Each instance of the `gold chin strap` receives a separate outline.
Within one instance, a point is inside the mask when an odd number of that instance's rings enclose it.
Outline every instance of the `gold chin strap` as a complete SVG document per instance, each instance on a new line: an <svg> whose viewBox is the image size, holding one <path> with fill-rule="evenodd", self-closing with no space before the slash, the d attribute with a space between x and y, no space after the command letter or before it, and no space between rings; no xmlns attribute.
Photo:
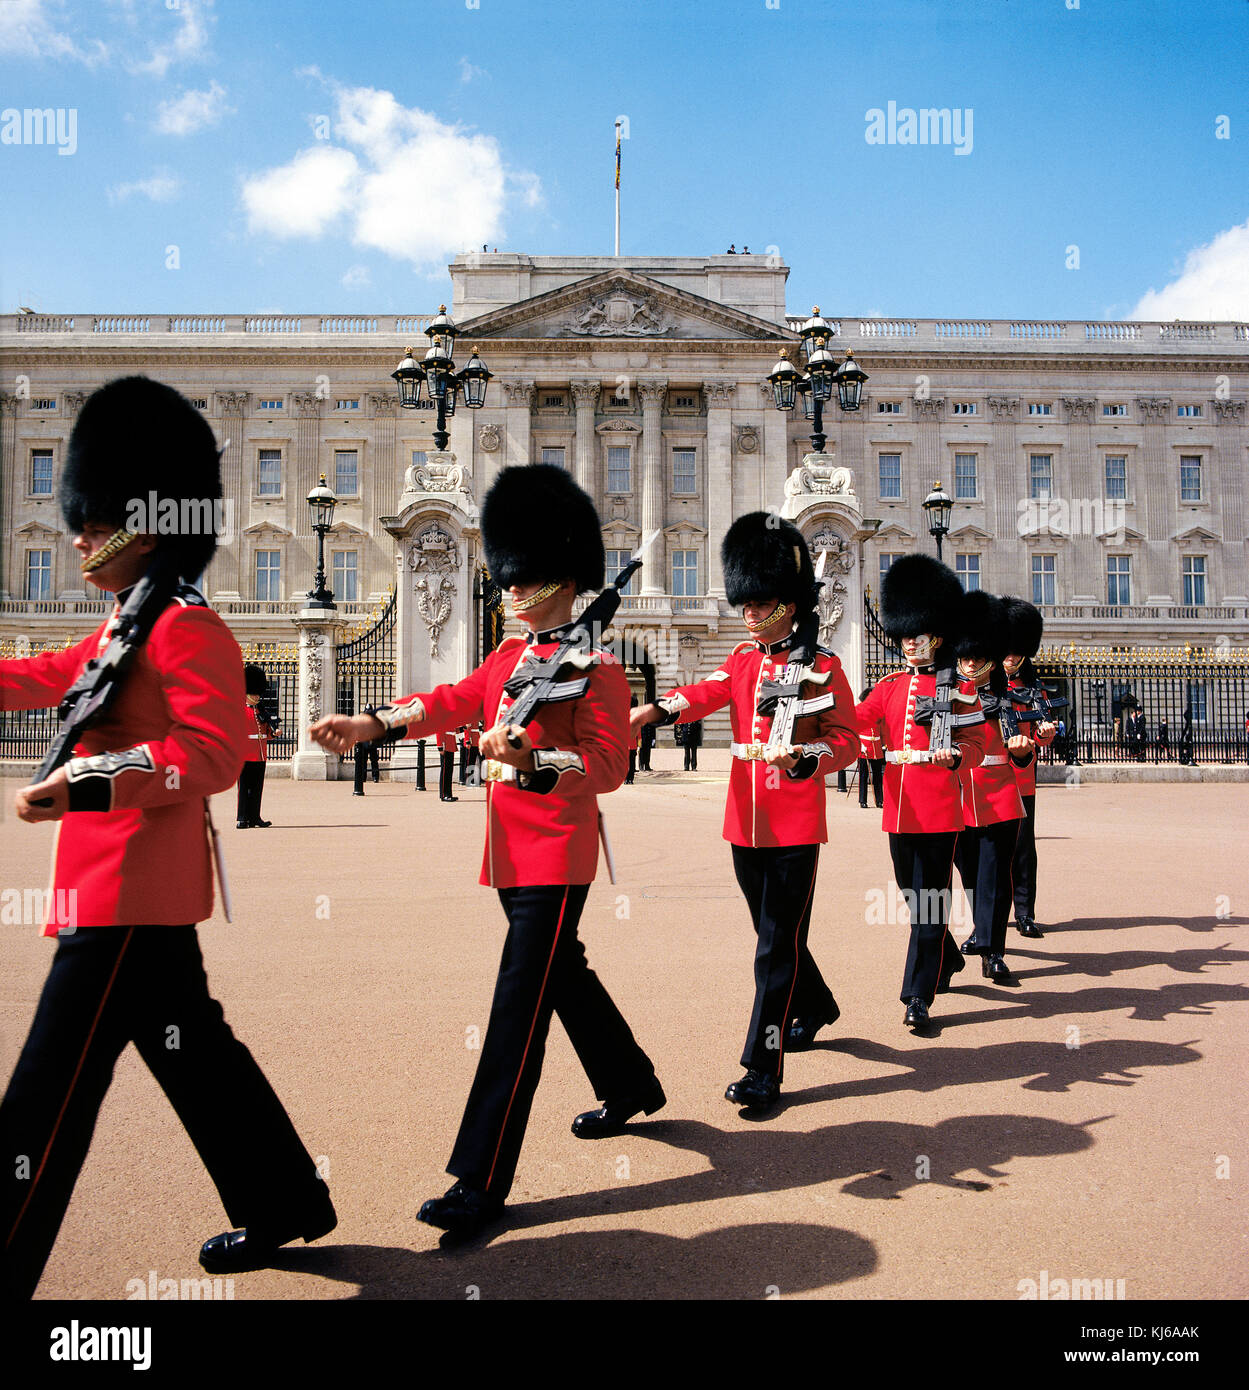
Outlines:
<svg viewBox="0 0 1249 1390"><path fill-rule="evenodd" d="M983 686L988 680L991 675L994 663L991 661L986 661L968 676L962 676L963 679L969 679L973 681L977 687Z"/></svg>
<svg viewBox="0 0 1249 1390"><path fill-rule="evenodd" d="M99 549L81 564L81 572L85 574L95 571L117 555L133 541L137 533L131 533L123 527L117 530Z"/></svg>
<svg viewBox="0 0 1249 1390"><path fill-rule="evenodd" d="M784 616L786 606L784 602L778 602L777 606L767 618L753 625L743 614L743 623L751 633L755 633L766 630Z"/></svg>
<svg viewBox="0 0 1249 1390"><path fill-rule="evenodd" d="M560 582L553 582L546 584L526 599L516 599L512 601L513 612L518 614L529 610L541 603L557 592L561 586Z"/></svg>

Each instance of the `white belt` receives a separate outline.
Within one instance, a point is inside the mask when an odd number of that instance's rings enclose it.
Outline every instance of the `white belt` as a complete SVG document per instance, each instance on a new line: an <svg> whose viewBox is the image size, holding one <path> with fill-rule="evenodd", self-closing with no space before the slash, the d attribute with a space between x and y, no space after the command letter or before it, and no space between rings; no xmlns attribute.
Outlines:
<svg viewBox="0 0 1249 1390"><path fill-rule="evenodd" d="M770 748L769 744L756 742L748 744L731 743L731 752L733 757L748 761L764 761Z"/></svg>
<svg viewBox="0 0 1249 1390"><path fill-rule="evenodd" d="M1007 755L985 755L980 766L984 767L1003 766L1007 764L1009 760Z"/></svg>
<svg viewBox="0 0 1249 1390"><path fill-rule="evenodd" d="M897 764L922 763L929 763L933 761L934 754L932 750L901 749L903 750L887 750L885 754L885 761Z"/></svg>
<svg viewBox="0 0 1249 1390"><path fill-rule="evenodd" d="M517 768L511 764L505 764L493 759L484 759L482 765L481 780L488 782L492 781L513 782L517 781Z"/></svg>

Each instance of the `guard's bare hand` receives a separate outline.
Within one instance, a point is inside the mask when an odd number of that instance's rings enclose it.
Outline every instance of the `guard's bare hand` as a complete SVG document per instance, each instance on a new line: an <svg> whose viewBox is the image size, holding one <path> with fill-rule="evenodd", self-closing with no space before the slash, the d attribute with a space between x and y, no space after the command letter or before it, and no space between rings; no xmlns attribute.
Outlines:
<svg viewBox="0 0 1249 1390"><path fill-rule="evenodd" d="M69 810L68 780L66 770L62 766L43 781L18 789L15 800L15 808L18 818L27 823L60 820ZM50 805L42 806L34 803L48 800Z"/></svg>
<svg viewBox="0 0 1249 1390"><path fill-rule="evenodd" d="M630 711L630 729L631 733L637 732L643 726L658 722L665 717L664 711L655 704L652 703L636 707Z"/></svg>
<svg viewBox="0 0 1249 1390"><path fill-rule="evenodd" d="M1027 735L1019 734L1008 739L1006 746L1008 753L1016 754L1022 756L1028 754L1032 751L1032 741Z"/></svg>
<svg viewBox="0 0 1249 1390"><path fill-rule="evenodd" d="M523 771L533 771L532 741L524 728L517 725L499 725L483 734L480 741L480 757L512 765ZM513 746L513 737L519 746Z"/></svg>
<svg viewBox="0 0 1249 1390"><path fill-rule="evenodd" d="M344 755L351 752L357 742L379 738L387 732L385 726L373 716L365 714L352 716L335 714L327 716L311 725L308 732L312 740L329 751Z"/></svg>
<svg viewBox="0 0 1249 1390"><path fill-rule="evenodd" d="M937 766L944 768L951 769L955 766L956 756L954 750L940 750L932 753L932 763Z"/></svg>
<svg viewBox="0 0 1249 1390"><path fill-rule="evenodd" d="M781 747L764 750L764 761L770 766L778 767L788 771L795 767L798 762L798 757L794 755L793 750Z"/></svg>
<svg viewBox="0 0 1249 1390"><path fill-rule="evenodd" d="M1057 734L1057 724L1051 721L1042 721L1037 728L1037 737L1038 741L1043 743L1051 740Z"/></svg>

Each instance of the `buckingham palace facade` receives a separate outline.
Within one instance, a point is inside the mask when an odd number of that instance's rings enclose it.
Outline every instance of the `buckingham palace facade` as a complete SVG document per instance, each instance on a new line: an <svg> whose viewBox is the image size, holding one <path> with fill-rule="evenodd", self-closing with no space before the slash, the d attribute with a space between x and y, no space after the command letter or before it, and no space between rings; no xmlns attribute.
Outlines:
<svg viewBox="0 0 1249 1390"><path fill-rule="evenodd" d="M4 541L0 636L54 642L89 630L103 606L85 587L54 497L76 411L91 389L117 376L141 372L176 386L206 414L222 446L224 536L202 587L242 641L288 641L313 577L316 546L306 497L323 473L339 504L325 545L327 579L345 622L364 624L395 587L418 582L432 544L457 557L465 601L446 618L441 650L462 666L478 648L472 604L470 566L481 564L475 510L502 466L550 461L568 468L597 502L610 566L644 546L644 566L623 606L630 625L649 636L661 676L707 672L744 633L724 598L719 542L734 516L763 507L791 516L834 562L823 618L852 646L860 641L864 599L897 556L934 548L921 503L938 480L955 502L943 556L967 585L1026 596L1043 608L1049 643L1107 647L1244 646L1249 634L1246 491L1249 474L1249 325L1234 323L839 318L824 305L838 360L850 349L869 377L858 412L825 409L826 450L813 456L807 421L776 410L767 378L782 350L797 359L802 320L785 309L786 266L777 257L619 258L472 253L450 265L460 362L476 347L492 375L483 409L453 415L447 451L434 450L432 410L400 410L390 374L409 346L423 356L432 311L414 315L22 313L0 317L0 445ZM423 658L404 663L414 681L445 672ZM428 613L402 637L412 647L430 639Z"/></svg>

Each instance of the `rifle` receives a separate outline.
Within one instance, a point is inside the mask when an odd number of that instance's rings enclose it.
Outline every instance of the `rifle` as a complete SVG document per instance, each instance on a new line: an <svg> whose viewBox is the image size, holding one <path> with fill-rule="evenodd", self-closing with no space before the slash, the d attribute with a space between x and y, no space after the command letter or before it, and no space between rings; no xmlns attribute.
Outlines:
<svg viewBox="0 0 1249 1390"><path fill-rule="evenodd" d="M1052 722L1052 715L1055 710L1068 706L1067 697L1052 695L1039 679L1034 687L1019 686L1008 691L1009 699L1018 710L1016 717L1019 724L1043 722Z"/></svg>
<svg viewBox="0 0 1249 1390"><path fill-rule="evenodd" d="M779 680L766 679L759 684L761 697L757 707L758 714L773 717L766 749L783 749L799 757L808 755L806 745L792 746L793 731L798 718L835 707L835 694L830 691L804 700L801 693L804 681L823 686L830 680L832 672L816 672L813 667L818 648L819 615L813 610L800 625L784 671Z"/></svg>
<svg viewBox="0 0 1249 1390"><path fill-rule="evenodd" d="M598 660L593 651L618 608L622 590L642 564L641 559L633 559L590 604L561 640L555 652L543 660L525 662L504 685L504 691L516 701L507 711L507 723L524 727L531 723L543 705L575 699L584 695L589 685L589 675L560 679L565 667L587 672Z"/></svg>
<svg viewBox="0 0 1249 1390"><path fill-rule="evenodd" d="M113 625L108 645L102 654L88 661L74 683L68 688L57 710L62 724L35 775L34 783L41 782L70 760L81 735L105 716L119 692L125 675L181 581L177 559L158 555L142 578L135 584ZM51 805L50 798L35 804Z"/></svg>
<svg viewBox="0 0 1249 1390"><path fill-rule="evenodd" d="M959 714L953 712L954 703L975 704L979 698L975 694L967 695L957 690L953 666L937 670L935 696L916 696L915 724L930 724L930 752L951 751L952 733L954 728L983 724L985 716L982 710Z"/></svg>

